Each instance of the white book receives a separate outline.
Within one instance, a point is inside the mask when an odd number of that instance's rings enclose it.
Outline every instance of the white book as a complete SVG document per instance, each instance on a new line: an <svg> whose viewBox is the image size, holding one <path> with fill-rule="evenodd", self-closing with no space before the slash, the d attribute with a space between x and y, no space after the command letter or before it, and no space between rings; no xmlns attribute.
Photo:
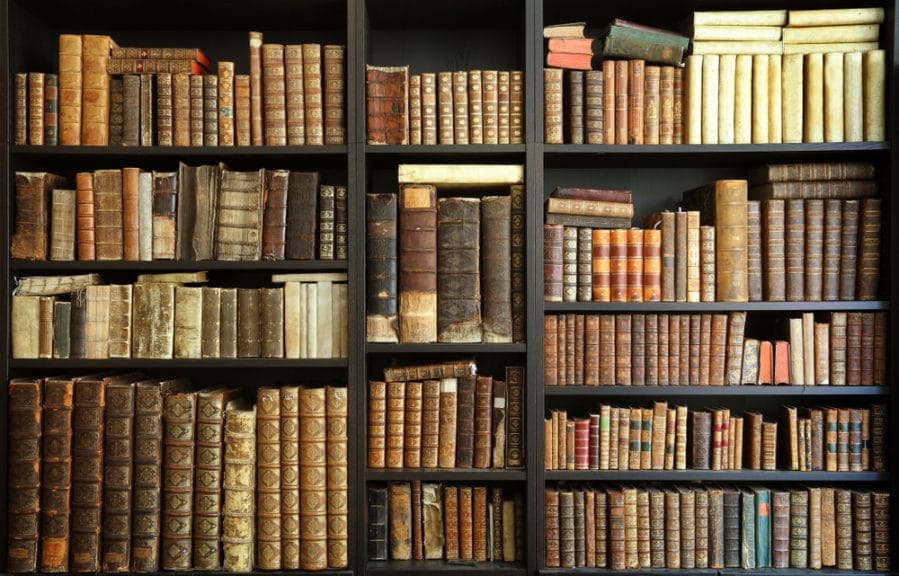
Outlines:
<svg viewBox="0 0 899 576"><path fill-rule="evenodd" d="M284 286L284 352L285 358L296 359L300 358L300 329L301 325L300 312L300 283L296 282L286 282Z"/></svg>
<svg viewBox="0 0 899 576"><path fill-rule="evenodd" d="M805 384L804 367L803 328L803 323L802 318L791 318L789 323L790 329L790 383L794 385L801 384Z"/></svg>
<svg viewBox="0 0 899 576"><path fill-rule="evenodd" d="M718 104L718 133L717 144L734 144L734 137L735 87L736 65L736 56L732 54L720 55L719 61Z"/></svg>
<svg viewBox="0 0 899 576"><path fill-rule="evenodd" d="M510 165L496 164L400 164L398 168L398 184L412 183L427 184L448 187L474 187L486 185L508 185L524 183L524 166L519 164Z"/></svg>
<svg viewBox="0 0 899 576"><path fill-rule="evenodd" d="M753 55L741 54L736 57L736 64L734 98L734 142L739 144L752 143L752 91Z"/></svg>
<svg viewBox="0 0 899 576"><path fill-rule="evenodd" d="M333 358L332 322L332 283L328 281L317 282L316 313L317 357L322 358Z"/></svg>
<svg viewBox="0 0 899 576"><path fill-rule="evenodd" d="M804 108L803 141L815 143L824 142L824 84L823 53L806 54L804 65Z"/></svg>
<svg viewBox="0 0 899 576"><path fill-rule="evenodd" d="M309 285L305 283L300 283L298 312L299 328L299 358L309 358L308 331L307 313L308 303L308 289Z"/></svg>
<svg viewBox="0 0 899 576"><path fill-rule="evenodd" d="M843 66L843 93L844 115L844 139L848 142L861 142L864 136L863 127L863 90L862 67L862 54L858 52L844 53Z"/></svg>
<svg viewBox="0 0 899 576"><path fill-rule="evenodd" d="M318 339L317 329L318 325L317 315L318 309L318 285L311 283L306 285L306 351L307 353L306 358L319 358Z"/></svg>
<svg viewBox="0 0 899 576"><path fill-rule="evenodd" d="M782 56L778 55L768 55L768 143L782 143Z"/></svg>
<svg viewBox="0 0 899 576"><path fill-rule="evenodd" d="M718 144L718 102L719 80L719 57L715 55L709 55L702 58L702 72L701 76L702 96L702 102L701 106L702 120L701 127L703 144Z"/></svg>
<svg viewBox="0 0 899 576"><path fill-rule="evenodd" d="M739 11L732 10L730 11L700 11L694 12L693 26L708 25L745 26L783 26L787 24L787 10L745 10Z"/></svg>
<svg viewBox="0 0 899 576"><path fill-rule="evenodd" d="M685 143L690 144L702 144L702 120L703 110L702 89L703 55L691 55L686 58L685 79L686 102L684 107L685 113Z"/></svg>
<svg viewBox="0 0 899 576"><path fill-rule="evenodd" d="M824 141L829 142L844 142L844 114L843 87L844 81L843 68L844 58L842 53L829 53L824 55Z"/></svg>
<svg viewBox="0 0 899 576"><path fill-rule="evenodd" d="M770 55L754 55L753 60L751 86L752 96L751 119L751 143L768 143L769 113L768 88L769 82L768 76Z"/></svg>
<svg viewBox="0 0 899 576"><path fill-rule="evenodd" d="M153 239L153 217L152 206L153 202L152 179L152 172L141 172L139 176L138 201L139 219L139 257L141 261L149 261L153 259L152 249Z"/></svg>
<svg viewBox="0 0 899 576"><path fill-rule="evenodd" d="M792 54L783 56L782 77L782 109L783 143L801 143L803 136L803 81L804 77L803 66L803 54Z"/></svg>

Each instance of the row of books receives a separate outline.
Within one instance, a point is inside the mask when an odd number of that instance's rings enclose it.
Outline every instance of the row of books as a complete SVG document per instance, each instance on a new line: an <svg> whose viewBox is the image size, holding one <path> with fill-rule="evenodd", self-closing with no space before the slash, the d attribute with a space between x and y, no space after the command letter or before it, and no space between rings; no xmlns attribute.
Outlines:
<svg viewBox="0 0 899 576"><path fill-rule="evenodd" d="M139 168L107 169L76 173L74 190L67 187L70 179L46 172L16 172L15 229L11 237L10 257L16 259L70 261L75 260L270 260L299 259L346 260L348 255L347 186L323 184L321 173L263 169L244 172L229 170L224 164L193 166L180 163L177 172L143 171Z"/></svg>
<svg viewBox="0 0 899 576"><path fill-rule="evenodd" d="M890 493L865 490L855 491L832 486L787 489L762 486L717 486L713 487L675 486L666 489L599 485L591 486L550 486L545 493L545 535L547 567L592 567L616 570L661 568L685 570L740 568L875 570L890 570Z"/></svg>
<svg viewBox="0 0 899 576"><path fill-rule="evenodd" d="M432 73L410 74L409 66L393 66L387 67L366 65L367 144L411 144L415 145L452 144L519 144L524 142L524 76L522 71L473 70L447 71Z"/></svg>
<svg viewBox="0 0 899 576"><path fill-rule="evenodd" d="M8 412L10 416L8 570L13 573L54 572L155 572L159 570L208 569L247 572L254 568L315 570L348 566L347 388L343 387L284 386L259 388L254 401L235 390L218 387L192 391L186 379L160 380L134 374L11 380Z"/></svg>
<svg viewBox="0 0 899 576"><path fill-rule="evenodd" d="M762 413L748 411L740 417L727 408L689 411L687 406L669 407L667 402L656 401L652 408L600 406L598 411L577 418L564 410L552 410L544 422L544 467L549 470L686 470L690 454L690 470L778 470L777 443L784 445L780 465L784 470L849 472L884 471L886 464L886 405L873 405L868 408L829 408L801 409L787 406L778 439L778 422L765 422ZM688 420L692 420L691 430L688 434Z"/></svg>
<svg viewBox="0 0 899 576"><path fill-rule="evenodd" d="M89 359L130 358L163 359L184 358L339 358L348 356L347 286L345 273L298 276L285 282L283 288L231 288L187 286L151 275L140 277L135 284L91 285L65 295L13 295L11 315L11 345L13 358L85 358Z"/></svg>
<svg viewBox="0 0 899 576"><path fill-rule="evenodd" d="M403 183L402 165L399 194L368 194L366 202L367 234L366 255L367 277L367 338L369 342L524 342L525 300L524 259L525 239L525 191L515 180L523 177L520 166L514 167L510 194L499 196L465 197L457 196L436 198L439 184ZM472 183L477 186L478 179L475 166ZM471 166L452 167L466 169ZM416 179L411 182L428 182Z"/></svg>
<svg viewBox="0 0 899 576"><path fill-rule="evenodd" d="M198 48L150 48L120 47L107 35L60 34L59 41L59 75L39 72L15 74L15 144L77 145L186 146L310 145L346 144L345 105L345 45L296 44L264 44L261 32L249 32L250 74L236 74L234 61L217 62L217 74L211 74L212 65Z"/></svg>
<svg viewBox="0 0 899 576"><path fill-rule="evenodd" d="M887 314L883 312L831 312L828 322L816 322L813 313L787 319L782 328L787 338L774 341L745 337L746 312L711 314L548 314L544 316L544 365L543 380L545 386L665 385L887 385Z"/></svg>
<svg viewBox="0 0 899 576"><path fill-rule="evenodd" d="M524 367L506 367L505 380L495 379L491 376L468 374L460 378L452 377L420 380L370 381L368 385L368 468L522 468L524 464L521 430L525 379Z"/></svg>
<svg viewBox="0 0 899 576"><path fill-rule="evenodd" d="M416 480L411 482L392 482L386 486L369 486L367 494L368 560L435 560L487 562L520 562L524 560L525 512L524 496L521 492L504 486L429 483Z"/></svg>

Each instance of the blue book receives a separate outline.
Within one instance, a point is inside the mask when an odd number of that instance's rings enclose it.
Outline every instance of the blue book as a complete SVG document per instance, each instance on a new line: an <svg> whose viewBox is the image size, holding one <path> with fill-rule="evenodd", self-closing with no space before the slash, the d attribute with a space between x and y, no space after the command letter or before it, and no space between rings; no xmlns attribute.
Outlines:
<svg viewBox="0 0 899 576"><path fill-rule="evenodd" d="M755 569L757 565L756 534L755 520L757 511L755 493L750 490L742 490L741 495L741 568L746 569Z"/></svg>

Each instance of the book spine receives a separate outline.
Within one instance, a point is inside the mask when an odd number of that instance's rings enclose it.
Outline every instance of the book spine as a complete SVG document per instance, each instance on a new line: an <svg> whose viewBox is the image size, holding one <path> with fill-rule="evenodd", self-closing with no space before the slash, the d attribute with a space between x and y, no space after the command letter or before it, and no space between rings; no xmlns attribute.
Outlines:
<svg viewBox="0 0 899 576"><path fill-rule="evenodd" d="M251 110L250 79L249 75L241 75L239 74L234 76L234 118L236 145L241 146L247 146L251 144Z"/></svg>
<svg viewBox="0 0 899 576"><path fill-rule="evenodd" d="M433 342L437 340L437 253L437 214L436 191L433 186L420 186L406 185L401 188L399 202L399 258L401 265L399 273L399 337L401 342ZM417 261L418 265L408 264Z"/></svg>
<svg viewBox="0 0 899 576"><path fill-rule="evenodd" d="M161 566L165 569L184 569L192 567L192 526L194 477L193 472L195 439L196 403L196 395L192 393L178 393L166 396L164 408L164 436L165 458L163 466L162 544L161 548L163 552Z"/></svg>
<svg viewBox="0 0 899 576"><path fill-rule="evenodd" d="M566 101L564 109L568 112L564 115L566 119L566 142L573 144L584 144L584 131L585 127L584 120L585 111L584 106L584 71L572 70L567 72L564 99Z"/></svg>
<svg viewBox="0 0 899 576"><path fill-rule="evenodd" d="M190 110L189 114L190 146L203 146L205 126L204 117L205 110L204 93L204 80L205 76L191 75L189 77ZM128 115L126 114L125 140L128 141L128 134L127 121ZM128 100L127 91L127 82L128 76L126 76L126 113Z"/></svg>
<svg viewBox="0 0 899 576"><path fill-rule="evenodd" d="M510 144L520 144L525 142L525 117L524 98L525 94L524 81L524 73L519 70L514 70L510 72Z"/></svg>
<svg viewBox="0 0 899 576"><path fill-rule="evenodd" d="M217 107L218 141L219 145L232 147L235 143L235 94L234 85L235 71L234 62L218 61L218 98Z"/></svg>
<svg viewBox="0 0 899 576"><path fill-rule="evenodd" d="M64 145L80 145L81 141L82 99L83 39L81 35L69 34L60 34L59 39L59 144ZM20 117L17 112L16 139L16 144L25 144L25 125L21 131L18 121ZM24 85L20 99L19 82L19 75L16 74L16 108L18 112L20 100L23 105L25 100Z"/></svg>
<svg viewBox="0 0 899 576"><path fill-rule="evenodd" d="M604 131L603 118L604 84L602 70L592 70L585 72L584 91L584 141L589 144L602 144Z"/></svg>
<svg viewBox="0 0 899 576"><path fill-rule="evenodd" d="M255 565L262 569L276 570L281 568L282 549L281 542L281 486L280 389L272 387L260 387L257 392L256 445L257 460L256 465L256 558Z"/></svg>
<svg viewBox="0 0 899 576"><path fill-rule="evenodd" d="M615 93L614 105L615 115L615 144L627 144L630 132L629 119L630 114L628 109L630 92L629 87L629 82L630 78L628 61L624 60L615 61L614 79Z"/></svg>
<svg viewBox="0 0 899 576"><path fill-rule="evenodd" d="M173 121L173 142L175 146L186 146L191 145L191 104L190 75L183 73L172 74L172 99Z"/></svg>
<svg viewBox="0 0 899 576"><path fill-rule="evenodd" d="M260 48L261 52L261 84L262 116L259 120L264 120L264 143L268 146L283 146L287 144L287 135L286 118L284 46L280 44L262 44ZM253 63L251 62L251 84L253 72ZM252 38L251 40L251 60L253 55Z"/></svg>
<svg viewBox="0 0 899 576"><path fill-rule="evenodd" d="M481 316L478 304L480 293L480 265L481 201L477 199L459 198L448 198L439 200L437 215L437 340L443 342L477 342L482 340ZM504 262L508 263L508 251Z"/></svg>
<svg viewBox="0 0 899 576"><path fill-rule="evenodd" d="M544 68L544 142L548 144L563 144L563 70L554 68Z"/></svg>
<svg viewBox="0 0 899 576"><path fill-rule="evenodd" d="M263 35L259 32L249 31L249 37L250 103L251 145L260 146L264 144L264 137L263 94L263 70L262 55Z"/></svg>
<svg viewBox="0 0 899 576"><path fill-rule="evenodd" d="M9 501L7 512L10 525L7 543L7 566L10 572L34 572L38 569L41 499L42 381L19 379L10 382L8 403L10 431L9 436L8 473ZM95 544L94 555L98 553L99 542Z"/></svg>
<svg viewBox="0 0 899 576"><path fill-rule="evenodd" d="M104 572L124 572L129 570L131 562L132 472L132 441L134 418L135 389L133 385L115 383L108 386L107 391L106 429L104 453L104 473L106 481L104 486L103 509L102 558L101 567Z"/></svg>
<svg viewBox="0 0 899 576"><path fill-rule="evenodd" d="M107 67L111 41L110 36L84 35L82 39L82 94L81 145L106 145L108 141L108 122L110 77L107 72Z"/></svg>

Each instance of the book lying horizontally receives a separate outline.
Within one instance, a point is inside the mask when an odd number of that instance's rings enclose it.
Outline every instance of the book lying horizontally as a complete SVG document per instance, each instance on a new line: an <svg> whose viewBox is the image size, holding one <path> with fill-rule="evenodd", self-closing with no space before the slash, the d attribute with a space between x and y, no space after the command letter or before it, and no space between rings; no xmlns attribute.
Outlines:
<svg viewBox="0 0 899 576"><path fill-rule="evenodd" d="M602 60L612 58L626 58L643 59L650 63L679 65L689 44L689 38L677 33L616 18L604 28L599 30L587 28L585 23L581 22L548 26L544 28L544 37L549 39L549 50L547 56L547 66L582 70L598 69Z"/></svg>

